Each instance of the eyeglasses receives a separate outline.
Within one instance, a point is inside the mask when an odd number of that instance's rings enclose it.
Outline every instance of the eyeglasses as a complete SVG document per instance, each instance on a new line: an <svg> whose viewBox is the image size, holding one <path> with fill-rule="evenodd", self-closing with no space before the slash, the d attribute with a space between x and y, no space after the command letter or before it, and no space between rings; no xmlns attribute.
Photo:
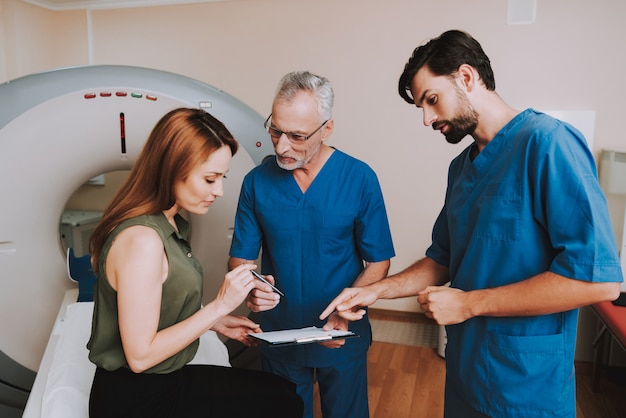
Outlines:
<svg viewBox="0 0 626 418"><path fill-rule="evenodd" d="M268 123L273 114L270 114L264 123L264 127L272 138L276 140L280 138L283 134L293 143L301 143L308 140L322 128L330 119L325 121L316 129L308 135L304 135L290 132L285 132L278 129L274 127Z"/></svg>

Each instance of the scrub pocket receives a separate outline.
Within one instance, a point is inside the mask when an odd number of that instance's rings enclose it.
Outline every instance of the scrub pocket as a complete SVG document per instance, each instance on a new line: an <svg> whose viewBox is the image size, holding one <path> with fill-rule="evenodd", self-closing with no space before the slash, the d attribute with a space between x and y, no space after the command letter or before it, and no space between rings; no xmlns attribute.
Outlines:
<svg viewBox="0 0 626 418"><path fill-rule="evenodd" d="M320 236L321 237L320 244L322 254L327 254L336 256L352 248L349 244L353 242L353 236L355 225L356 212L349 211L330 211L324 214L322 218Z"/></svg>
<svg viewBox="0 0 626 418"><path fill-rule="evenodd" d="M510 416L545 416L546 413L558 411L563 409L563 393L569 393L565 388L566 380L569 376L572 368L566 366L563 334L540 336L511 336L488 333L488 355L484 356L486 360L487 384L490 390L490 400L494 405L496 409Z"/></svg>
<svg viewBox="0 0 626 418"><path fill-rule="evenodd" d="M478 220L476 224L482 226L477 229L478 238L495 241L518 241L521 236L521 226L520 216L522 201L520 190L520 183L517 182L494 183L487 186L483 197L479 203L479 211Z"/></svg>
<svg viewBox="0 0 626 418"><path fill-rule="evenodd" d="M302 228L302 215L301 210L295 208L282 209L269 206L260 210L257 214L260 218L260 222L262 230L272 232L262 235L267 247L272 249L273 258L289 262L294 262L301 257L302 250L301 246Z"/></svg>

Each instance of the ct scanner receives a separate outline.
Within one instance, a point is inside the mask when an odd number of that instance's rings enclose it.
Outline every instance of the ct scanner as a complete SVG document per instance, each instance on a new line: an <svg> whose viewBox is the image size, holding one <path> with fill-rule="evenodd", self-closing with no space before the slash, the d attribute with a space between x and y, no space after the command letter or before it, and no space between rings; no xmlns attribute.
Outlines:
<svg viewBox="0 0 626 418"><path fill-rule="evenodd" d="M192 231L191 244L205 271L205 300L213 297L225 274L235 209L243 176L266 156L274 152L263 126L263 117L235 98L206 84L175 74L144 68L121 66L88 66L63 69L26 76L0 85L0 198L2 202L0 222L0 412L24 408L64 293L74 285L67 278L64 252L59 235L60 218L68 199L78 187L92 177L111 171L129 169L156 121L169 110L178 107L204 108L224 123L241 144L238 154L233 158L223 197L205 217L191 217Z"/></svg>

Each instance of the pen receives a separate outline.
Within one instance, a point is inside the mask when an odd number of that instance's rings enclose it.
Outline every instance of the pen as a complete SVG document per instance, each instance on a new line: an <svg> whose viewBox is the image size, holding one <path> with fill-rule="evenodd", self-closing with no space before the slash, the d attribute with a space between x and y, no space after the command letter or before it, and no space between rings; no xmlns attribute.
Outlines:
<svg viewBox="0 0 626 418"><path fill-rule="evenodd" d="M268 281L262 276L260 274L253 270L250 270L250 271L254 277L258 279L271 287L273 291L277 293L283 297L285 296L283 292L282 292Z"/></svg>

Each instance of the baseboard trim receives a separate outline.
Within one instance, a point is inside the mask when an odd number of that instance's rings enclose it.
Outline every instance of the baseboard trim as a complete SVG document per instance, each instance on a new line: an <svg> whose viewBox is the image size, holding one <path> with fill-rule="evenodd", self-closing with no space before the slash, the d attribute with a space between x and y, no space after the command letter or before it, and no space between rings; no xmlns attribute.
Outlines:
<svg viewBox="0 0 626 418"><path fill-rule="evenodd" d="M383 319L399 321L406 322L412 322L419 323L424 321L428 322L433 321L426 317L424 313L420 312L416 312L400 311L384 309L374 308L370 308L368 310L370 318L374 319Z"/></svg>

